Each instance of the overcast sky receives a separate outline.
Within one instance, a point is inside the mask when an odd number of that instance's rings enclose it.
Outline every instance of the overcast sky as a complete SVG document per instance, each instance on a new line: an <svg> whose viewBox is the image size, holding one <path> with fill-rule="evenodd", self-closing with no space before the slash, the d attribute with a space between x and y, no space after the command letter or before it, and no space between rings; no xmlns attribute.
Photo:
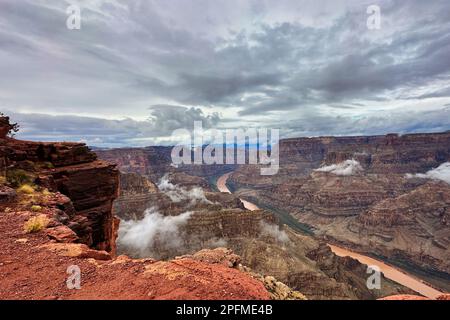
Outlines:
<svg viewBox="0 0 450 320"><path fill-rule="evenodd" d="M95 146L136 146L173 143L177 139L170 136L174 129L183 128L192 129L194 120L202 120L205 127L216 128L263 127L280 129L281 137L329 135L343 135L446 131L450 129L450 2L446 0L415 1L265 0L135 0L111 1L102 0L74 1L0 0L0 111L8 114L23 127L18 137L26 139L84 141ZM67 8L72 2L81 6L81 30L70 30L66 28ZM367 28L367 7L374 4L381 8L381 28L373 31Z"/></svg>

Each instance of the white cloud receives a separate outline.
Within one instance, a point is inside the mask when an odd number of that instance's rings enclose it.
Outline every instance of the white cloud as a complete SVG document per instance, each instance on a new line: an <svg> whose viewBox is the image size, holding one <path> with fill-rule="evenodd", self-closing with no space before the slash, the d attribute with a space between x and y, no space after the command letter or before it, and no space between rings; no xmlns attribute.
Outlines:
<svg viewBox="0 0 450 320"><path fill-rule="evenodd" d="M120 249L128 253L142 257L159 257L161 251L168 250L181 247L183 245L181 236L179 232L179 228L187 223L193 212L186 212L176 216L164 216L158 212L157 208L153 207L146 210L143 220L135 220L121 221L119 229L118 245Z"/></svg>
<svg viewBox="0 0 450 320"><path fill-rule="evenodd" d="M351 159L340 163L322 167L314 170L314 171L323 172L328 172L336 175L343 176L348 176L356 174L362 171L363 171L363 169L358 161Z"/></svg>
<svg viewBox="0 0 450 320"><path fill-rule="evenodd" d="M273 238L280 242L284 243L289 241L289 237L288 236L284 230L280 230L279 226L274 224L270 224L263 221L261 221L260 224L261 232L262 234Z"/></svg>
<svg viewBox="0 0 450 320"><path fill-rule="evenodd" d="M202 188L198 187L195 187L189 190L183 187L173 184L169 180L167 173L161 179L158 185L159 190L165 193L172 201L176 203L184 201L189 201L190 205L194 205L198 203L212 204L212 202L207 199Z"/></svg>
<svg viewBox="0 0 450 320"><path fill-rule="evenodd" d="M417 174L407 174L406 177L409 178L414 178L414 177L427 179L440 180L450 184L450 162L447 162L442 164L438 167L429 171L424 174L419 173Z"/></svg>

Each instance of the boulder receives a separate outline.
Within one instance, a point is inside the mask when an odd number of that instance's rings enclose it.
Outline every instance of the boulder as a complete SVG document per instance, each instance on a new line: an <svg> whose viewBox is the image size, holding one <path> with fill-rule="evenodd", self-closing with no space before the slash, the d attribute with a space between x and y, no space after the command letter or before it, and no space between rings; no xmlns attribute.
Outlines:
<svg viewBox="0 0 450 320"><path fill-rule="evenodd" d="M17 195L15 190L6 186L0 186L0 203L7 203L13 201L16 197Z"/></svg>
<svg viewBox="0 0 450 320"><path fill-rule="evenodd" d="M78 240L79 239L75 232L66 226L62 225L64 226L58 226L51 228L47 228L45 232L49 238L61 243L72 243Z"/></svg>
<svg viewBox="0 0 450 320"><path fill-rule="evenodd" d="M91 258L97 260L111 260L111 257L109 253L105 251L101 251L90 249L87 245L83 244L73 243L51 243L40 246L41 248L45 248L62 256L69 257L85 259L89 259Z"/></svg>
<svg viewBox="0 0 450 320"><path fill-rule="evenodd" d="M217 248L212 250L210 249L204 249L192 255L187 255L176 258L179 259L189 258L198 261L204 262L212 264L220 264L224 265L228 267L237 267L242 259L238 255L234 254L232 250L225 248Z"/></svg>

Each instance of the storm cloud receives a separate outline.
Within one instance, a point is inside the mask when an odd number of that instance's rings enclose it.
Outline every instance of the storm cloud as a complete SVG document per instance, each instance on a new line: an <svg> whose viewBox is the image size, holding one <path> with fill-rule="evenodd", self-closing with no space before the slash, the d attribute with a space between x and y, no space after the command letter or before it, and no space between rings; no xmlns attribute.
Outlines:
<svg viewBox="0 0 450 320"><path fill-rule="evenodd" d="M366 9L372 1L233 0L115 1L55 1L2 0L0 4L0 111L11 114L12 118L22 123L22 132L17 136L32 139L85 141L100 146L162 144L175 142L169 133L178 128L192 128L194 121L202 120L205 127L242 127L261 126L280 129L283 137L306 135L380 134L390 132L440 131L449 129L450 76L450 6L446 0L422 1L378 1L381 11L381 29L368 30ZM73 3L81 5L82 30L66 29L66 7Z"/></svg>

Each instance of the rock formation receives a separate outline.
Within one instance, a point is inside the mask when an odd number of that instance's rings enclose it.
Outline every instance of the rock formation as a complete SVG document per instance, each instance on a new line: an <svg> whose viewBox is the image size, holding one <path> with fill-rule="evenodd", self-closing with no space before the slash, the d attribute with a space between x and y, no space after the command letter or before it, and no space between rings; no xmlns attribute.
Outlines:
<svg viewBox="0 0 450 320"><path fill-rule="evenodd" d="M189 176L188 179L193 179L193 177L202 177L209 180L222 174L231 171L235 169L237 165L181 165L177 168L172 165L171 153L172 147L153 146L142 148L130 148L108 149L97 150L96 152L101 159L106 160L117 165L123 173L136 173L147 177L152 181L156 182L167 173L176 172L183 172ZM181 181L176 182L181 184Z"/></svg>
<svg viewBox="0 0 450 320"><path fill-rule="evenodd" d="M68 219L65 223L76 232L82 242L89 246L106 251L114 251L115 241L114 236L112 207L113 201L118 196L118 182L119 174L115 166L104 161L98 160L96 155L83 144L77 143L42 143L3 138L0 142L0 156L3 160L3 170L6 178L10 179L17 187L23 183L36 184L46 188L51 192L59 192L69 198L65 204L60 204L62 209L67 209Z"/></svg>

